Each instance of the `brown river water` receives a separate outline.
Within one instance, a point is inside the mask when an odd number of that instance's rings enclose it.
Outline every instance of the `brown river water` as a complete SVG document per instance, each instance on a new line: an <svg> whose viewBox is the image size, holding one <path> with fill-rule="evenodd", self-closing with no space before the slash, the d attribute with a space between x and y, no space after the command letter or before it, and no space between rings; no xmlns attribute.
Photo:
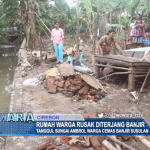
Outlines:
<svg viewBox="0 0 150 150"><path fill-rule="evenodd" d="M14 46L5 45L1 45L0 48L0 113L7 113L9 111L10 97L10 93L12 89L11 87L12 81L13 83L14 72L17 65L17 48Z"/></svg>

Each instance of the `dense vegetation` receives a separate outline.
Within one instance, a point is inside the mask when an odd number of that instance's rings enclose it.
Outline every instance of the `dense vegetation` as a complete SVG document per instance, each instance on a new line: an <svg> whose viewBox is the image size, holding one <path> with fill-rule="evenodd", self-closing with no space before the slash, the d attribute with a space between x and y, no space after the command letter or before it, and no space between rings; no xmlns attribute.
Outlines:
<svg viewBox="0 0 150 150"><path fill-rule="evenodd" d="M32 10L32 2L34 2L35 7L35 11L38 15L51 30L55 21L59 21L61 26L64 30L67 35L73 35L77 34L77 38L80 34L85 36L82 37L87 37L91 36L95 40L97 37L97 32L99 28L100 35L106 33L107 29L113 27L118 31L117 38L124 38L125 30L128 26L130 22L132 17L134 17L136 13L140 13L147 24L147 26L150 26L150 0L111 0L113 1L107 0L73 0L77 4L73 7L70 7L65 0L8 0L1 0L0 5L1 10L0 15L0 35L4 37L8 36L7 32L7 28L16 27L20 30L24 31L25 35L26 35L27 41L30 41L31 35L34 32L43 35L45 34L42 29L40 25L41 25L45 28L42 24L39 25L37 16L35 19L35 30L33 25L31 23L33 17ZM28 48L32 44L28 43ZM55 3L52 6L52 1Z"/></svg>

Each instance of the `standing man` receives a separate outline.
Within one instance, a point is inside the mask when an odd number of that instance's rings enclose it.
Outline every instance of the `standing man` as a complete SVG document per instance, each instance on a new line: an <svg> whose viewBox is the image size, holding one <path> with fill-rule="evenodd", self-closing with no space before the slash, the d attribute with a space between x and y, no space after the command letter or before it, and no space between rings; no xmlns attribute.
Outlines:
<svg viewBox="0 0 150 150"><path fill-rule="evenodd" d="M55 63L59 63L63 62L63 57L64 43L64 33L62 29L60 28L59 27L59 23L57 22L55 22L54 27L56 27L52 30L51 35L51 44L55 45L54 46L55 51L57 59L57 62Z"/></svg>

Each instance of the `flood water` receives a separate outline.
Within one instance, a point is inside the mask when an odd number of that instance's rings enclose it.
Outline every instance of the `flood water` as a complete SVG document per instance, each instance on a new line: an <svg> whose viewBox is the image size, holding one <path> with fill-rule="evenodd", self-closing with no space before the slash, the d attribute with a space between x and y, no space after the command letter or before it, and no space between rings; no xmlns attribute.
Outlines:
<svg viewBox="0 0 150 150"><path fill-rule="evenodd" d="M16 47L15 46L11 47L11 46L0 45L0 111L4 113L5 112L7 113L9 110L10 97L11 87L12 81L13 83L14 72L17 65L17 52L18 52Z"/></svg>

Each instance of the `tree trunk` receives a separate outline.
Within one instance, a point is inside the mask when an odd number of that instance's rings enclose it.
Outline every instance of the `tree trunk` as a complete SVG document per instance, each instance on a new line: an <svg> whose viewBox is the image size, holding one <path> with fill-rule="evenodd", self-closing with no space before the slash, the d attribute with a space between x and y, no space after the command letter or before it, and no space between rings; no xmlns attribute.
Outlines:
<svg viewBox="0 0 150 150"><path fill-rule="evenodd" d="M112 12L110 12L110 25L112 22Z"/></svg>
<svg viewBox="0 0 150 150"><path fill-rule="evenodd" d="M32 0L31 3L31 23L30 21L31 29L31 48L32 52L34 50L36 50L36 38L35 25L35 0Z"/></svg>
<svg viewBox="0 0 150 150"><path fill-rule="evenodd" d="M76 44L77 52L79 52L79 20L80 22L79 18L80 20L79 15L79 5L77 1L77 8L76 6L77 14L77 21L76 34Z"/></svg>
<svg viewBox="0 0 150 150"><path fill-rule="evenodd" d="M149 0L147 0L147 26L149 26Z"/></svg>

